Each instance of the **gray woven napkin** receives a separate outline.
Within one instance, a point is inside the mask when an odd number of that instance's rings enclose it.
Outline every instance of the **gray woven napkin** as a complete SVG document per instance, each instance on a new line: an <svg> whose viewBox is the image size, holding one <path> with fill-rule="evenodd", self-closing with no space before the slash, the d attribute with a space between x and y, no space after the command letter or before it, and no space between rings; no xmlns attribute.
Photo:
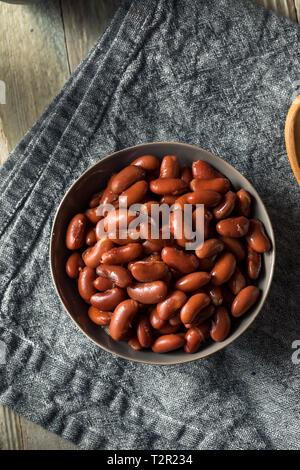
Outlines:
<svg viewBox="0 0 300 470"><path fill-rule="evenodd" d="M13 152L0 171L0 299L1 309L0 334L2 357L0 368L0 402L31 420L87 449L299 449L299 394L300 372L294 341L300 340L299 238L300 218L299 200L300 192L290 168L284 147L284 120L300 77L300 30L297 26L245 0L196 0L182 1L160 0L125 0L110 26L41 118ZM277 265L272 289L261 314L245 334L224 350L206 359L178 366L162 367L128 362L104 352L88 340L76 327L63 309L52 285L48 262L49 237L55 211L66 190L81 173L104 156L117 150L143 142L161 140L185 142L198 145L219 155L236 167L254 184L265 202L274 225L277 242Z"/></svg>

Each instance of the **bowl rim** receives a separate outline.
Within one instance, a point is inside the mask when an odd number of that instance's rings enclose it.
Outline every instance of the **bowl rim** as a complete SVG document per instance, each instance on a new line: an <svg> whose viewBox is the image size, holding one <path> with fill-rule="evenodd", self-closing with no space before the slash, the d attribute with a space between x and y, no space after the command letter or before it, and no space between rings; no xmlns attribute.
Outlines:
<svg viewBox="0 0 300 470"><path fill-rule="evenodd" d="M55 288L58 297L64 309L78 329L91 341L98 347L110 354L132 362L161 366L168 366L184 364L203 359L218 352L228 346L241 336L247 330L257 317L261 311L269 294L274 274L276 255L276 242L272 223L264 203L257 191L250 181L232 165L222 158L215 154L198 146L186 143L173 141L156 141L152 142L146 142L121 149L103 157L98 161L86 169L72 184L65 193L60 202L55 213L50 234L49 261L51 275L53 284ZM136 358L128 357L124 354L113 351L100 344L90 337L79 324L75 321L64 302L60 294L58 286L54 274L53 266L54 254L53 250L54 232L57 218L61 208L70 191L79 181L87 173L101 162L110 158L117 154L121 154L128 151L137 149L146 145L156 145L177 145L186 147L206 153L216 159L221 161L231 170L238 172L242 179L245 179L251 187L255 197L258 199L264 210L268 221L270 236L272 244L272 256L269 277L267 281L267 285L261 297L260 304L256 313L251 315L238 333L236 332L231 335L222 342L216 344L220 345L217 350L211 351L199 350L203 354L199 357L192 354L188 354L181 360L177 360L165 362L156 362L152 360L147 360ZM159 354L160 358L164 355Z"/></svg>
<svg viewBox="0 0 300 470"><path fill-rule="evenodd" d="M300 94L293 102L290 107L287 114L285 124L285 131L284 129L285 136L286 152L293 172L298 184L300 185L300 161L297 155L295 140L295 126L298 113L300 113Z"/></svg>

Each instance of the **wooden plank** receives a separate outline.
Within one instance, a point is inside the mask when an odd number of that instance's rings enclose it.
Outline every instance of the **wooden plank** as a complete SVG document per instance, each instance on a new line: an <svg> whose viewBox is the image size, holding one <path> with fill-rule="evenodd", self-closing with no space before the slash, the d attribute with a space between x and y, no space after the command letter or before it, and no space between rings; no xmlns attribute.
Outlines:
<svg viewBox="0 0 300 470"><path fill-rule="evenodd" d="M105 29L119 6L122 0L76 0L76 8L73 0L64 0L62 3L62 9L65 31L66 42L69 60L70 69L73 71L95 43L100 35Z"/></svg>
<svg viewBox="0 0 300 470"><path fill-rule="evenodd" d="M78 448L73 444L67 440L63 439L58 436L31 422L21 418L22 432L23 446L25 450L77 450Z"/></svg>
<svg viewBox="0 0 300 470"><path fill-rule="evenodd" d="M297 17L298 22L300 23L300 0L295 0L295 5Z"/></svg>
<svg viewBox="0 0 300 470"><path fill-rule="evenodd" d="M20 450L23 448L21 427L20 423L20 419L18 415L8 408L4 407L0 407L0 450Z"/></svg>
<svg viewBox="0 0 300 470"><path fill-rule="evenodd" d="M65 82L69 76L69 72L59 0L46 0L35 5L14 5L0 2L1 27L0 32L0 78L6 85L6 104L0 104L0 117L2 121L2 128L7 140L8 151L11 151L17 143L40 115Z"/></svg>
<svg viewBox="0 0 300 470"><path fill-rule="evenodd" d="M297 15L295 5L295 0L251 0L257 3L263 5L267 8L276 12L277 13L290 19L293 21L297 21Z"/></svg>

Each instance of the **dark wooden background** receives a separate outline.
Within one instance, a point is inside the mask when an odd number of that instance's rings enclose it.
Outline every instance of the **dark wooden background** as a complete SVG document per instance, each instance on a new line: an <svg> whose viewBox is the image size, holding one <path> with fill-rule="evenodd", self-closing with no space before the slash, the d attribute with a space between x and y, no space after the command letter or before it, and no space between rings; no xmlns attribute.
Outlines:
<svg viewBox="0 0 300 470"><path fill-rule="evenodd" d="M72 72L96 41L109 22L122 0L43 0L35 5L16 5L0 2L0 80L6 83L6 104L0 104L0 164L4 162L9 153L41 114L66 81ZM7 408L0 406L0 450L9 449L54 449L77 449L73 444L24 419ZM300 22L300 0L253 0L295 21Z"/></svg>

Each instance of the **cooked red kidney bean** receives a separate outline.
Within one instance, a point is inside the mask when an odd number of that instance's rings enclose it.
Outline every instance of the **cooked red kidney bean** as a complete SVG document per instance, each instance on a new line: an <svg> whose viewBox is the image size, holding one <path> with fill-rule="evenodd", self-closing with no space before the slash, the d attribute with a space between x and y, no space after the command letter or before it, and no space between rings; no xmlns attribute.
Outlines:
<svg viewBox="0 0 300 470"><path fill-rule="evenodd" d="M249 220L243 216L239 216L241 217L230 218L222 220L217 224L216 229L220 235L234 238L238 238L242 237L246 235L249 229Z"/></svg>
<svg viewBox="0 0 300 470"><path fill-rule="evenodd" d="M188 184L192 181L193 177L192 171L191 168L185 165L183 165L181 171L181 179L182 179Z"/></svg>
<svg viewBox="0 0 300 470"><path fill-rule="evenodd" d="M194 295L188 299L188 300L185 304L181 309L180 315L181 317L182 323L187 324L185 323L190 323L194 320L201 310L208 306L210 303L210 298L204 293L200 293Z"/></svg>
<svg viewBox="0 0 300 470"><path fill-rule="evenodd" d="M212 281L211 281L213 285L218 286L225 283L230 279L234 272L236 267L236 260L233 254L229 252L226 252L221 254L216 263L214 267L211 271L211 277Z"/></svg>
<svg viewBox="0 0 300 470"><path fill-rule="evenodd" d="M261 256L261 254L254 251L249 245L248 249L247 262L247 271L249 278L253 280L257 280L260 274L262 265Z"/></svg>
<svg viewBox="0 0 300 470"><path fill-rule="evenodd" d="M182 179L178 178L159 178L150 182L150 190L154 193L160 195L177 195L181 194L187 190L188 186Z"/></svg>
<svg viewBox="0 0 300 470"><path fill-rule="evenodd" d="M157 310L157 308L156 306L150 310L150 314L149 318L151 325L153 328L158 330L166 325L167 322L159 317Z"/></svg>
<svg viewBox="0 0 300 470"><path fill-rule="evenodd" d="M232 253L233 253L237 260L239 262L244 260L246 256L246 249L242 242L242 241L237 238L225 237L221 237L226 249Z"/></svg>
<svg viewBox="0 0 300 470"><path fill-rule="evenodd" d="M133 263L130 267L131 274L137 281L142 282L150 282L154 281L161 280L166 276L168 272L168 268L166 264L162 261L149 260L149 261L142 260Z"/></svg>
<svg viewBox="0 0 300 470"><path fill-rule="evenodd" d="M131 299L127 299L118 304L115 309L111 318L110 327L109 331L112 338L117 341L124 339L132 326L132 323L138 312L139 307L137 302Z"/></svg>
<svg viewBox="0 0 300 470"><path fill-rule="evenodd" d="M135 300L143 304L156 304L161 301L166 297L167 293L167 286L165 282L161 281L153 281L155 282L143 283L134 283L127 288L127 292L130 297Z"/></svg>
<svg viewBox="0 0 300 470"><path fill-rule="evenodd" d="M85 234L87 222L86 216L83 214L76 214L71 220L67 228L66 237L66 247L70 250L77 250L83 246L85 239Z"/></svg>
<svg viewBox="0 0 300 470"><path fill-rule="evenodd" d="M101 276L98 276L93 282L94 287L99 291L103 292L113 288L114 287L115 287L113 283L110 279L105 278Z"/></svg>
<svg viewBox="0 0 300 470"><path fill-rule="evenodd" d="M228 283L228 285L231 291L234 295L237 295L246 285L246 279L245 277L238 266L236 266L236 268L233 274Z"/></svg>
<svg viewBox="0 0 300 470"><path fill-rule="evenodd" d="M181 328L182 323L180 317L180 312L178 312L173 316L168 320L168 321L171 326L180 326Z"/></svg>
<svg viewBox="0 0 300 470"><path fill-rule="evenodd" d="M177 156L169 155L164 157L161 163L160 170L160 178L178 178L180 174L180 165L179 160Z"/></svg>
<svg viewBox="0 0 300 470"><path fill-rule="evenodd" d="M132 185L138 181L144 179L146 175L145 170L139 166L133 165L129 165L123 169L117 174L113 178L111 184L111 190L116 194L120 194Z"/></svg>
<svg viewBox="0 0 300 470"><path fill-rule="evenodd" d="M131 165L134 165L140 167L146 171L151 172L157 170L160 166L160 162L158 158L152 155L145 155L138 158L131 163Z"/></svg>
<svg viewBox="0 0 300 470"><path fill-rule="evenodd" d="M86 235L85 242L86 245L90 247L94 245L97 241L95 230L96 229L93 228L89 229Z"/></svg>
<svg viewBox="0 0 300 470"><path fill-rule="evenodd" d="M222 304L223 302L223 298L222 289L218 286L212 285L211 283L207 286L206 287L206 291L208 294L213 304L213 305L218 306Z"/></svg>
<svg viewBox="0 0 300 470"><path fill-rule="evenodd" d="M176 282L175 284L175 288L180 290L186 293L189 293L194 291L200 288L209 282L211 278L210 274L206 272L194 272L179 278Z"/></svg>
<svg viewBox="0 0 300 470"><path fill-rule="evenodd" d="M184 194L176 200L176 204L184 210L184 205L191 204L193 205L198 204L203 204L209 207L213 207L220 203L222 198L221 194L215 191L209 190L199 190Z"/></svg>
<svg viewBox="0 0 300 470"><path fill-rule="evenodd" d="M101 258L101 262L104 264L111 264L115 265L127 263L136 259L140 257L143 253L143 249L141 245L137 243L132 243L127 245L116 247L104 253Z"/></svg>
<svg viewBox="0 0 300 470"><path fill-rule="evenodd" d="M198 160L198 161L192 163L192 171L194 178L207 180L205 179L211 179L216 178L224 176L223 175L217 171L210 165L206 162L202 160Z"/></svg>
<svg viewBox="0 0 300 470"><path fill-rule="evenodd" d="M231 312L234 317L240 317L245 313L255 304L258 299L260 295L260 290L255 286L247 286L239 292L239 294L235 297L231 308Z"/></svg>
<svg viewBox="0 0 300 470"><path fill-rule="evenodd" d="M90 303L94 306L100 310L106 311L110 311L114 310L117 305L125 299L126 295L124 290L120 288L116 287L111 289L104 292L98 292L93 294L90 299Z"/></svg>
<svg viewBox="0 0 300 470"><path fill-rule="evenodd" d="M214 315L210 331L210 335L213 340L217 342L221 342L225 340L228 336L230 331L231 325L231 320L227 310L223 306L219 306L214 314Z"/></svg>
<svg viewBox="0 0 300 470"><path fill-rule="evenodd" d="M143 348L148 348L152 345L153 339L153 337L150 323L147 314L143 314L138 317L136 328L137 336L139 342Z"/></svg>
<svg viewBox="0 0 300 470"><path fill-rule="evenodd" d="M202 344L208 339L209 335L210 327L209 323L203 323L203 324L197 327L192 327L186 332L185 337L185 343L184 348L185 352L189 354L193 354L197 352Z"/></svg>
<svg viewBox="0 0 300 470"><path fill-rule="evenodd" d="M199 265L198 259L192 254L187 254L179 250L174 247L164 247L161 252L161 256L164 262L169 266L185 274L191 273L197 269Z"/></svg>
<svg viewBox="0 0 300 470"><path fill-rule="evenodd" d="M118 230L122 230L127 229L130 223L136 218L136 214L132 211L128 210L124 208L120 208L115 210L108 213L104 220L104 228L107 233L108 231L113 229ZM96 227L96 232L98 232L98 230ZM98 227L99 229L100 227L100 223Z"/></svg>
<svg viewBox="0 0 300 470"><path fill-rule="evenodd" d="M142 180L135 183L120 194L119 199L119 206L125 206L129 207L134 204L142 202L148 190L148 183L144 180Z"/></svg>
<svg viewBox="0 0 300 470"><path fill-rule="evenodd" d="M91 196L85 213L76 215L70 222L66 234L66 244L68 249L77 250L67 259L66 273L77 282L80 295L90 306L88 315L95 324L106 327L110 324L111 336L117 340L126 340L133 349L138 350L150 348L157 352L167 352L183 346L187 353L195 353L205 340L223 341L230 333L230 318L226 309L230 309L233 316L243 315L258 299L260 292L256 286L247 285L250 279L258 279L261 270L262 254L272 247L259 220L249 219L251 208L251 197L245 190L235 191L230 189L230 181L204 161L194 162L192 170L186 166L180 168L179 157L171 155L164 156L162 162L153 155L143 155L111 178L104 190ZM177 208L177 215L173 212L168 223L161 214L159 220L159 239L151 239L151 209L157 208L160 203ZM204 216L204 240L196 249L188 250L187 242L192 242L195 238L193 231L199 228L199 219ZM183 210L185 205L192 206L192 221L185 220ZM139 210L134 211L124 205L125 199L128 205L140 203ZM100 212L102 204L111 204L116 211L109 211L109 206ZM185 230L179 235L178 228L182 226Z"/></svg>
<svg viewBox="0 0 300 470"><path fill-rule="evenodd" d="M127 287L133 280L131 275L128 270L124 267L117 265L112 265L104 264L97 266L96 272L98 275L107 278L117 286L123 288Z"/></svg>
<svg viewBox="0 0 300 470"><path fill-rule="evenodd" d="M91 306L88 311L88 315L91 320L92 321L98 325L103 326L107 326L110 324L111 318L113 314L112 312L103 311L98 309L95 307Z"/></svg>
<svg viewBox="0 0 300 470"><path fill-rule="evenodd" d="M96 244L85 251L82 256L85 263L87 267L95 268L100 264L102 257L106 251L107 252L108 252L112 250L114 246L114 243L110 240L106 238L101 238L103 239L98 240Z"/></svg>
<svg viewBox="0 0 300 470"><path fill-rule="evenodd" d="M213 179L193 179L190 184L191 189L194 191L207 190L211 190L215 191L219 193L225 193L229 191L230 185L230 183L228 179L224 178L215 178Z"/></svg>
<svg viewBox="0 0 300 470"><path fill-rule="evenodd" d="M247 234L246 239L250 247L255 251L259 253L263 253L270 250L271 246L270 242L265 232L263 225L259 220L255 219L251 219L250 222L249 230Z"/></svg>
<svg viewBox="0 0 300 470"><path fill-rule="evenodd" d="M235 207L236 195L232 191L228 191L224 196L223 200L221 202L218 206L213 209L213 214L215 219L218 220L223 219L229 217L233 211Z"/></svg>
<svg viewBox="0 0 300 470"><path fill-rule="evenodd" d="M170 293L169 294L163 301L157 304L157 312L159 316L162 320L167 320L171 318L185 303L187 299L185 293L179 290L175 290Z"/></svg>
<svg viewBox="0 0 300 470"><path fill-rule="evenodd" d="M91 224L96 225L98 221L102 219L103 217L100 215L98 215L98 206L96 207L87 209L85 212L85 215L88 220Z"/></svg>
<svg viewBox="0 0 300 470"><path fill-rule="evenodd" d="M152 346L152 348L153 352L160 353L164 353L175 350L179 349L184 346L185 341L183 337L177 334L169 334L161 336L155 340Z"/></svg>
<svg viewBox="0 0 300 470"><path fill-rule="evenodd" d="M135 350L141 350L142 348L142 347L139 342L137 338L138 337L133 337L128 340L128 344Z"/></svg>
<svg viewBox="0 0 300 470"><path fill-rule="evenodd" d="M99 205L102 194L102 192L100 192L95 194L94 194L92 198L89 203L89 207L92 208L94 208L98 206Z"/></svg>
<svg viewBox="0 0 300 470"><path fill-rule="evenodd" d="M251 213L251 197L248 192L243 189L240 189L236 194L237 197L236 202L236 208L239 215L249 218Z"/></svg>
<svg viewBox="0 0 300 470"><path fill-rule="evenodd" d="M90 302L90 299L93 294L97 292L95 287L94 287L93 283L97 276L95 270L89 267L84 267L86 268L83 268L79 275L78 284L78 290L80 295L86 302Z"/></svg>
<svg viewBox="0 0 300 470"><path fill-rule="evenodd" d="M69 257L66 263L66 272L69 277L73 279L77 279L81 271L84 267L85 265L80 252L73 252Z"/></svg>
<svg viewBox="0 0 300 470"><path fill-rule="evenodd" d="M196 256L201 259L205 258L209 258L215 255L218 255L224 248L224 244L221 239L212 238L211 239L204 241L204 243L198 247L195 251Z"/></svg>
<svg viewBox="0 0 300 470"><path fill-rule="evenodd" d="M209 305L201 310L196 316L192 322L183 324L187 330L188 329L195 326L200 326L214 314L216 308L213 304L209 304Z"/></svg>

